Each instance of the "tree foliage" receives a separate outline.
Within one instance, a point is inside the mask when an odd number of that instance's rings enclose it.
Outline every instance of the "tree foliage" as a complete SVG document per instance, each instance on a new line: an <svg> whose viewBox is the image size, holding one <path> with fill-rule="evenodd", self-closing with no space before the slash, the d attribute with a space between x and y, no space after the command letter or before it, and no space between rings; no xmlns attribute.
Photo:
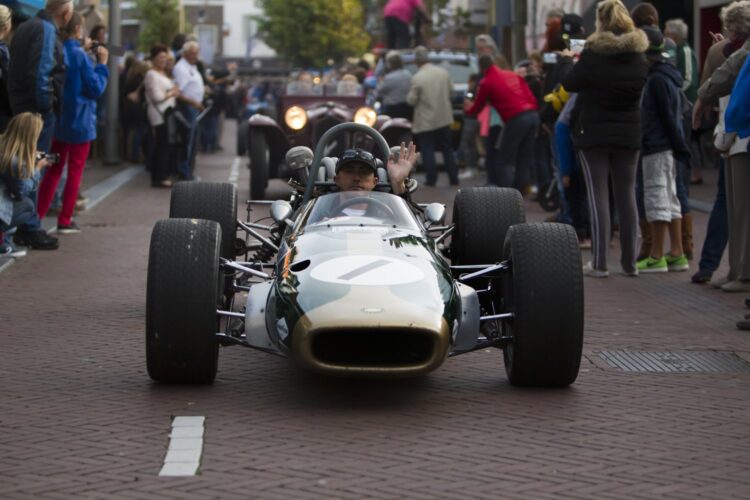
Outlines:
<svg viewBox="0 0 750 500"><path fill-rule="evenodd" d="M361 0L260 0L265 14L258 18L260 37L282 57L298 65L305 66L324 66L330 58L339 61L348 56L359 55L368 49L370 41L363 28L363 10Z"/></svg>
<svg viewBox="0 0 750 500"><path fill-rule="evenodd" d="M143 21L139 35L138 42L138 49L146 53L154 44L160 43L170 45L173 38L179 31L180 11L180 0L135 0L140 13L140 17Z"/></svg>

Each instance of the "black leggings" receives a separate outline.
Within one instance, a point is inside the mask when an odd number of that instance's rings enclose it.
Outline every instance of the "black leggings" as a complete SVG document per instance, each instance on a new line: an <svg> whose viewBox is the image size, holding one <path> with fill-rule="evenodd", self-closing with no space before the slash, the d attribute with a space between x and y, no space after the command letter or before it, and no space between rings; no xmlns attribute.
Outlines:
<svg viewBox="0 0 750 500"><path fill-rule="evenodd" d="M175 146L169 144L166 123L155 127L151 127L151 131L153 139L149 156L148 161L152 184L160 183L168 178L174 171L176 152Z"/></svg>

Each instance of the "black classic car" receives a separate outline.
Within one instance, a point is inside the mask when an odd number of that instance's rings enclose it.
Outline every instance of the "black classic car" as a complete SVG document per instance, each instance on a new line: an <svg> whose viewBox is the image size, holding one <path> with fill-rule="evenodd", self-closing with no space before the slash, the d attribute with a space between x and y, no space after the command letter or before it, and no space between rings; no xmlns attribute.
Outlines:
<svg viewBox="0 0 750 500"><path fill-rule="evenodd" d="M332 84L325 84L308 81L293 81L288 84L278 102L278 121L263 113L255 114L240 125L239 138L246 141L246 147L238 147L239 151L247 149L250 161L250 199L263 199L270 178L287 178L289 173L283 160L287 151L296 146L311 146L317 143L324 133L340 123L353 122L373 127L381 133L392 146L410 138L411 123L407 120L380 115L367 104L362 86L356 82L342 81ZM374 148L374 142L364 134L344 133L332 139L326 153L335 156L350 147Z"/></svg>

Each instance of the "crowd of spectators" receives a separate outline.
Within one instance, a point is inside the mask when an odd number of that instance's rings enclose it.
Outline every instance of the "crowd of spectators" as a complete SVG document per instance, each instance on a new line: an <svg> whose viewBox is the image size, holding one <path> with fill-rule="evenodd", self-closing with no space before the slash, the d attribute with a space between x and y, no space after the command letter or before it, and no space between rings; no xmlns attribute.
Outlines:
<svg viewBox="0 0 750 500"><path fill-rule="evenodd" d="M542 51L532 53L512 71L489 35L478 35L474 41L480 72L469 79L463 134L457 156L463 166L474 167L478 164L477 136L483 138L487 184L516 188L529 196L552 175L560 191L560 212L550 219L575 225L582 248L591 248L592 260L583 268L587 277L606 278L610 273L607 257L613 233L619 232L621 274L635 278L641 273L687 272L695 255L689 187L703 182L702 170L715 167L719 172L719 183L706 237L692 282L709 284L726 292L750 292L750 175L747 138L750 131L750 66L746 59L750 45L750 0L737 0L722 8L723 33L715 35L700 77L697 56L689 44L688 26L682 19L670 19L661 24L657 8L645 1L628 10L621 0L603 0L597 4L595 32L586 34L581 16L555 8L548 13ZM404 99L412 106L426 79L433 87L446 84L428 62L409 81L402 71L397 52L385 56L386 74L378 88L386 110L400 110ZM414 108L414 133L422 154L427 148L427 185L434 184L437 172L431 161L431 145L449 119L438 113L446 99L436 94L427 98L431 115L428 122ZM385 15L389 47L400 47L398 40L409 15L417 14L422 2L392 0ZM729 274L713 277L728 243ZM452 185L458 183L450 152L445 165ZM714 150L705 148L708 139L713 142ZM737 326L748 328L747 320ZM388 17L399 16L400 23Z"/></svg>
<svg viewBox="0 0 750 500"><path fill-rule="evenodd" d="M105 94L109 78L106 27L95 25L86 36L84 19L74 8L73 0L47 0L44 10L17 26L13 26L13 12L0 4L0 132L4 144L13 146L14 156L0 156L0 254L17 258L26 255L26 249L55 250L60 240L43 230L40 220L48 213L57 213L57 234L79 233L80 228L73 219L75 211L85 208L85 201L79 191L85 164L105 123L107 112ZM226 99L227 86L233 81L236 67L232 65L212 71L200 61L198 43L181 33L173 42L173 47L155 46L144 60L129 55L118 77L120 82L120 120L124 158L145 164L151 172L153 187L170 187L173 179L192 180L195 155L198 149L209 152L220 149L218 141ZM33 142L36 154L33 158L21 153Z"/></svg>

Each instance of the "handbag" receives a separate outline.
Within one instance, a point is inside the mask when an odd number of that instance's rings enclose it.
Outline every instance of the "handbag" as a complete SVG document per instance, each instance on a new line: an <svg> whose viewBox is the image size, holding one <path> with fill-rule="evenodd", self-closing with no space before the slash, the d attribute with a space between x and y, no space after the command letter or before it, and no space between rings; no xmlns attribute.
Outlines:
<svg viewBox="0 0 750 500"><path fill-rule="evenodd" d="M169 145L174 145L180 143L180 140L184 133L191 131L191 124L181 111L175 107L168 107L162 114L166 125L167 135L167 141Z"/></svg>

